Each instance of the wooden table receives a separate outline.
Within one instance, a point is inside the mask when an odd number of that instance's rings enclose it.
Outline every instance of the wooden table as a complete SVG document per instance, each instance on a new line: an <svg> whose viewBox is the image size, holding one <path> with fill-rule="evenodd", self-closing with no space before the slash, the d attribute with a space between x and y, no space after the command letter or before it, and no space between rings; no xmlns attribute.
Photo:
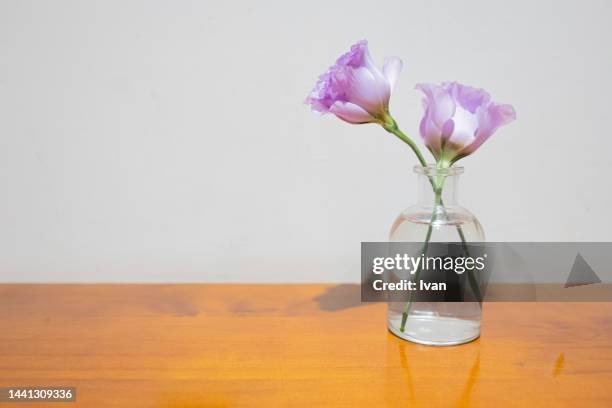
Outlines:
<svg viewBox="0 0 612 408"><path fill-rule="evenodd" d="M478 406L487 407L510 406L612 406L612 310L611 303L486 303L481 338L467 345L439 348L408 344L386 331L384 304L360 304L356 285L189 285L0 285L0 386L76 386L77 403L3 404L14 407L170 407L183 408L249 406L349 406L425 406Z"/></svg>

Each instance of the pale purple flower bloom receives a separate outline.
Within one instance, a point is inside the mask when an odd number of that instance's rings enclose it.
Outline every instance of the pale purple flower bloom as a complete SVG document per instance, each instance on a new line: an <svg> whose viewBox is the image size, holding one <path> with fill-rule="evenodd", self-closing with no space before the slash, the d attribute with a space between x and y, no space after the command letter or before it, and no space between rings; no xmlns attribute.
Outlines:
<svg viewBox="0 0 612 408"><path fill-rule="evenodd" d="M424 104L425 112L420 125L420 133L426 145L438 162L449 165L472 153L477 149L501 126L513 121L516 117L514 109L511 105L496 104L490 100L490 96L486 91L457 83L451 82L440 85L428 84L419 84L415 87L425 94Z"/></svg>
<svg viewBox="0 0 612 408"><path fill-rule="evenodd" d="M342 56L322 75L305 101L315 111L323 114L330 112L346 122L357 124L375 122L382 123L387 115L390 95L392 89L402 67L402 61L396 57L386 58L382 71L375 66L369 54L366 40L362 40L351 47L350 51Z"/></svg>

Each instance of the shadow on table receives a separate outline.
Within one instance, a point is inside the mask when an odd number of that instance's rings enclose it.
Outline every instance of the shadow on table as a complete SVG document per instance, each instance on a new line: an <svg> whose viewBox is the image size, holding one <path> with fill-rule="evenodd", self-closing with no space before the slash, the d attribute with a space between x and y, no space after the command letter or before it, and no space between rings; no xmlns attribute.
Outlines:
<svg viewBox="0 0 612 408"><path fill-rule="evenodd" d="M361 302L361 296L360 285L356 284L341 284L336 286L329 288L322 294L315 297L314 299L318 304L319 310L330 311L337 311L367 305Z"/></svg>

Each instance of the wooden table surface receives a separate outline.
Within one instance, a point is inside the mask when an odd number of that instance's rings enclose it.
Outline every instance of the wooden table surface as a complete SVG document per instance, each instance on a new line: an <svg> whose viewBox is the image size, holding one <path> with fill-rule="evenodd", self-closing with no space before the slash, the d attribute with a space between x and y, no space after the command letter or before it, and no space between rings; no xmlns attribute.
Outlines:
<svg viewBox="0 0 612 408"><path fill-rule="evenodd" d="M346 285L0 285L0 386L76 386L78 400L74 403L3 404L15 407L173 407L179 408L254 406L270 407L283 406L403 406L443 407L466 406L496 407L503 406L612 406L612 308L610 303L489 303L485 304L481 339L465 345L439 348L411 344L395 337L385 330L385 304L360 304L357 286Z"/></svg>

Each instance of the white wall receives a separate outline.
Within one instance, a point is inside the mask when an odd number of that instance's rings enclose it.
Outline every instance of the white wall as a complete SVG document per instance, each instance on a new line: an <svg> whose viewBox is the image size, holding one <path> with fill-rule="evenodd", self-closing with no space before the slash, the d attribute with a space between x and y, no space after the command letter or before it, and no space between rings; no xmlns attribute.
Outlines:
<svg viewBox="0 0 612 408"><path fill-rule="evenodd" d="M612 169L610 122L612 86L612 1L398 1L382 3L367 1L62 1L0 0L0 281L357 281L360 241L384 240L396 214L415 200L414 158L407 148L375 125L350 126L332 117L316 117L301 103L319 74L355 41L367 37L375 60L398 54L406 64L392 100L392 111L404 129L415 136L421 112L420 96L413 88L418 81L457 80L489 89L495 100L514 104L519 120L500 131L473 156L463 160L462 203L480 217L490 240L525 241L612 240L610 173Z"/></svg>

